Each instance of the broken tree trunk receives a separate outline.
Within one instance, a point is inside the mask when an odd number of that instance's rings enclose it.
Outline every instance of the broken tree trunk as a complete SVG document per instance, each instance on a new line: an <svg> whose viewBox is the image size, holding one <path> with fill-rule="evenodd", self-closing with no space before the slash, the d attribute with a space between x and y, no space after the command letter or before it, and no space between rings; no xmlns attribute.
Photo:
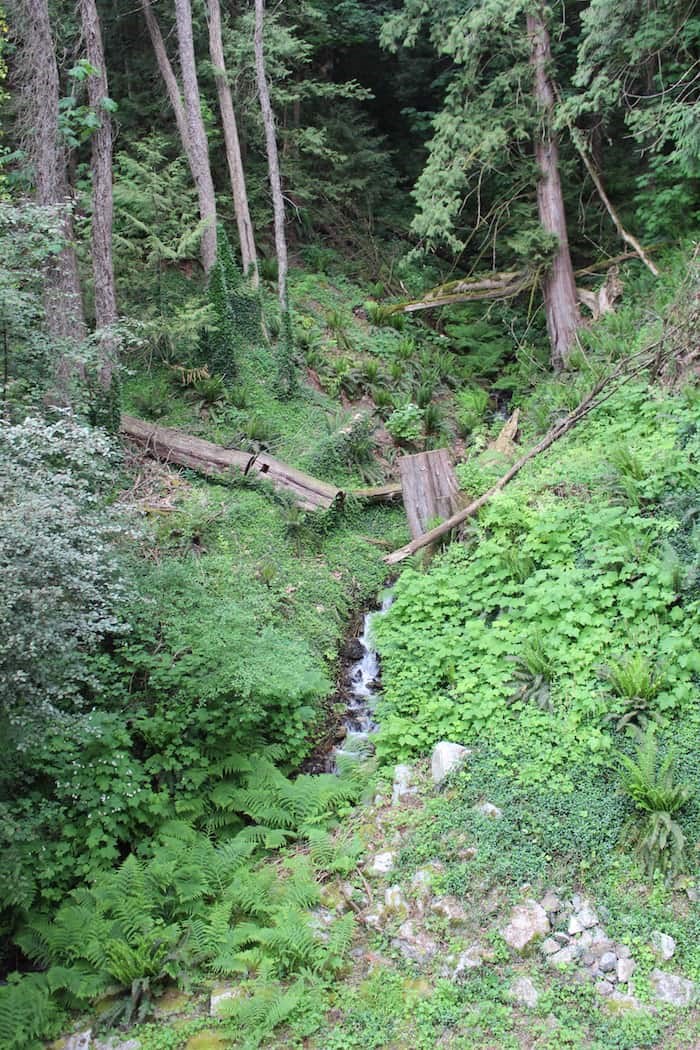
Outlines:
<svg viewBox="0 0 700 1050"><path fill-rule="evenodd" d="M393 552L384 559L387 564L397 564L423 548L429 546L475 514L513 479L529 461L548 448L571 429L587 414L610 397L623 384L649 367L650 359L645 358L658 344L654 345L624 359L613 372L599 380L588 394L574 410L552 427L542 440L513 464L510 468L488 491L438 526L419 536L403 547ZM642 358L642 363L630 371L625 372L631 362ZM606 387L613 387L603 394Z"/></svg>
<svg viewBox="0 0 700 1050"><path fill-rule="evenodd" d="M633 252L637 255L654 276L659 277L659 271L636 237L631 234L625 229L619 216L612 204L603 185L602 180L592 161L580 130L576 128L569 121L569 127L572 140L577 149L600 198L610 217L621 239L632 248Z"/></svg>
<svg viewBox="0 0 700 1050"><path fill-rule="evenodd" d="M122 435L143 448L146 453L160 460L186 467L207 475L226 477L239 472L245 475L258 476L272 483L275 487L290 493L300 507L306 510L328 509L338 500L342 501L344 493L336 487L314 478L263 453L256 454L225 448L170 428L155 425L123 414L121 426Z"/></svg>
<svg viewBox="0 0 700 1050"><path fill-rule="evenodd" d="M458 504L459 487L447 449L441 449L404 456L399 460L399 465L404 506L412 536L416 539L424 534L438 518L443 520L452 516Z"/></svg>

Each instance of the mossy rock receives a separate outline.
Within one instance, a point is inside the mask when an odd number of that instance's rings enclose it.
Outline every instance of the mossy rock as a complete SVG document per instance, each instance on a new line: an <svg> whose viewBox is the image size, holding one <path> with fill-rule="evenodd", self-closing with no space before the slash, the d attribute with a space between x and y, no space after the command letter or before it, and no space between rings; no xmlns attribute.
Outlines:
<svg viewBox="0 0 700 1050"><path fill-rule="evenodd" d="M185 1012L191 1004L190 998L177 987L173 987L167 989L156 1001L154 1011L154 1017L159 1018L165 1018Z"/></svg>
<svg viewBox="0 0 700 1050"><path fill-rule="evenodd" d="M184 1050L226 1050L232 1044L219 1032L212 1029L208 1029L194 1035L189 1039L185 1045Z"/></svg>

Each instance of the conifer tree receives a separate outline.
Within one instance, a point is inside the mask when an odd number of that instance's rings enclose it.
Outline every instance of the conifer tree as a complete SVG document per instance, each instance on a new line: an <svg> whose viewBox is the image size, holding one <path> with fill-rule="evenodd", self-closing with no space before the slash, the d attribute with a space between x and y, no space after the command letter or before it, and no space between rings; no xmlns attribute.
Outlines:
<svg viewBox="0 0 700 1050"><path fill-rule="evenodd" d="M202 262L205 273L209 273L216 261L216 209L215 194L210 165L207 137L202 115L194 46L190 0L175 0L175 7L180 66L182 76L184 109L186 114L191 165L198 195L201 220L206 222L201 241Z"/></svg>
<svg viewBox="0 0 700 1050"><path fill-rule="evenodd" d="M49 259L44 269L44 311L47 330L57 346L65 351L81 342L86 334L79 275L73 240L73 226L66 169L66 150L59 133L59 75L47 0L17 0L12 11L20 43L16 60L18 84L19 130L32 165L36 201L40 206L63 206L62 225L63 248ZM61 397L68 398L67 386L72 367L67 353L60 351L56 369Z"/></svg>
<svg viewBox="0 0 700 1050"><path fill-rule="evenodd" d="M112 158L113 143L111 113L115 107L109 93L100 22L95 0L80 0L81 20L87 60L91 68L87 81L89 105L99 122L92 135L91 144L92 216L92 239L91 252L94 283L95 325L100 334L99 384L106 400L105 413L99 413L102 421L115 430L118 425L118 409L116 391L116 377L118 341L113 330L117 320L117 304L112 252L113 207Z"/></svg>
<svg viewBox="0 0 700 1050"><path fill-rule="evenodd" d="M544 8L530 0L480 0L466 7L457 0L441 0L429 9L419 0L406 0L402 9L386 21L382 37L388 47L413 46L426 21L434 47L453 62L453 72L442 110L435 116L428 160L414 191L419 210L413 226L429 248L444 243L459 253L467 243L463 228L471 213L475 228L484 222L482 211L484 183L497 180L510 197L496 205L494 216L509 209L520 219L520 228L515 230L524 264L543 273L543 289L553 366L564 366L572 348L579 319L559 171L552 77L552 57ZM537 207L540 229L525 226L523 207L531 191L530 159L534 150L537 167ZM464 207L472 198L476 204L472 212ZM499 251L494 233L493 256ZM511 169L505 181L502 174L505 168Z"/></svg>
<svg viewBox="0 0 700 1050"><path fill-rule="evenodd" d="M252 223L250 213L236 117L226 70L222 36L220 0L207 0L210 54L215 76L223 129L225 148L240 244L241 256L244 274L250 277L254 287L258 285L257 256Z"/></svg>
<svg viewBox="0 0 700 1050"><path fill-rule="evenodd" d="M282 327L278 383L280 392L287 397L295 386L292 360L292 331L287 288L288 259L285 226L285 211L281 180L274 116L271 104L264 57L264 0L255 0L255 21L254 44L257 86L265 134L268 169L274 216L275 245L278 267L278 294Z"/></svg>

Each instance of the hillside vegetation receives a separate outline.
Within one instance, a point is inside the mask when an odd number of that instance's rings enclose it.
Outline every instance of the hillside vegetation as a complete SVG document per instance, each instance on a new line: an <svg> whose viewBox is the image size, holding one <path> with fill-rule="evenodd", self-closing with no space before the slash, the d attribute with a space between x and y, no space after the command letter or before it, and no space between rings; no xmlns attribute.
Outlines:
<svg viewBox="0 0 700 1050"><path fill-rule="evenodd" d="M377 0L123 4L116 0L0 0L0 1050L562 1050L698 1050L700 1023L700 466L698 12L688 0L540 5L529 0ZM408 550L410 497L398 484L411 455L437 450L455 466L457 519L431 518ZM167 445L174 428L185 448L203 439L244 466L210 472ZM319 510L297 499L284 474L308 474L324 494ZM366 739L353 722L358 700L372 731Z"/></svg>

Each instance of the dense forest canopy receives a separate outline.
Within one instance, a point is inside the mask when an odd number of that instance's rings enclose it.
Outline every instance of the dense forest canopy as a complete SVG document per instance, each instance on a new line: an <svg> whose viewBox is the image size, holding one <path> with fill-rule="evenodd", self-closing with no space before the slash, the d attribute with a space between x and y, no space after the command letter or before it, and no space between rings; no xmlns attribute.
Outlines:
<svg viewBox="0 0 700 1050"><path fill-rule="evenodd" d="M332 1050L360 1047L697 1047L700 808L700 594L699 445L700 11L695 0L281 0L78 0L0 0L0 902L0 1045L25 1050L79 1027L93 1050L108 1029L131 1033L143 1050L271 1046ZM580 995L570 971L537 994L546 952L598 982ZM388 583L394 590L372 632L356 624ZM509 931L534 917L536 929L521 956ZM436 775L436 745L465 765ZM377 644L382 660L382 690L367 676ZM358 695L368 733L351 728Z"/></svg>

